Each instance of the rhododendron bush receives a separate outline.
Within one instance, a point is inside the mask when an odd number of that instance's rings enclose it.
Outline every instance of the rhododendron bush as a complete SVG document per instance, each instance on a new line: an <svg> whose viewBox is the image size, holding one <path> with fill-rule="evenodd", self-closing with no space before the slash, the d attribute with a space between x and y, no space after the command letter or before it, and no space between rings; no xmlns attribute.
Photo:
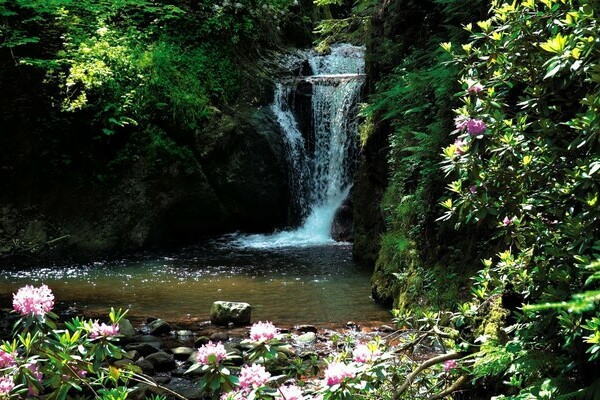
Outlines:
<svg viewBox="0 0 600 400"><path fill-rule="evenodd" d="M242 341L243 356L227 351L223 343L208 342L196 351L195 362L186 373L191 382L198 384L202 393L215 399L251 400L349 400L357 397L379 399L392 397L395 382L404 381L408 388L412 381L403 379L415 365L408 353L402 361L378 338L368 342L356 343L349 335L344 342L334 340L334 350L325 359L313 360L316 364L306 369L302 357L295 358L294 351L286 339L271 322L259 322L250 327L248 339ZM119 322L126 313L111 310L108 322L76 318L64 324L64 329L57 329L58 317L52 311L55 299L51 289L45 285L35 287L27 285L13 295L13 310L20 318L15 325L15 340L3 342L0 347L0 399L14 399L27 397L60 399L83 398L100 398L108 400L124 400L133 390L136 382L152 383L158 390L166 391L179 399L183 397L153 382L134 366L117 367L112 364L125 354L119 346ZM449 366L436 362L428 366L428 373L420 379L442 389L450 381ZM189 375L194 370L201 370L200 378ZM451 368L459 369L455 362Z"/></svg>
<svg viewBox="0 0 600 400"><path fill-rule="evenodd" d="M120 311L111 310L108 324L76 318L64 324L64 329L56 329L57 317L52 311L54 304L54 296L50 288L44 284L38 287L28 285L19 289L13 296L13 310L20 318L15 325L15 333L13 341L4 341L0 346L0 398L14 398L37 397L65 399L86 393L88 397L113 398L127 392L126 386L131 374L108 366L107 360L120 359L124 351L114 343L119 332L118 323L125 314Z"/></svg>
<svg viewBox="0 0 600 400"><path fill-rule="evenodd" d="M584 387L578 395L586 397L585 390L593 392L597 373L599 326L597 279L588 265L597 258L600 247L600 140L600 42L598 38L600 4L594 1L548 0L510 2L493 1L491 19L464 26L471 34L472 41L461 46L442 44L462 69L461 107L455 110L455 143L444 149L444 170L452 180L449 186L450 193L442 205L447 209L443 218L459 225L474 223L496 232L491 245L498 253L485 260L472 288L473 300L460 306L460 325L470 325L479 335L480 347L471 372L475 379L493 377L506 385L496 393L501 398L554 399ZM490 317L481 317L481 310L486 310ZM583 295L572 295L590 289Z"/></svg>

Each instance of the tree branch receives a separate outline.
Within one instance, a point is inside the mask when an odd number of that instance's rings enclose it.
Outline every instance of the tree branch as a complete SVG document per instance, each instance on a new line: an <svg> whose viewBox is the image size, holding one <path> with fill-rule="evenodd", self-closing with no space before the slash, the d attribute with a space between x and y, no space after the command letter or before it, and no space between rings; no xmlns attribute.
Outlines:
<svg viewBox="0 0 600 400"><path fill-rule="evenodd" d="M467 380L466 376L460 376L453 384L444 390L428 398L427 400L436 400L441 399L447 396L448 396L462 387Z"/></svg>
<svg viewBox="0 0 600 400"><path fill-rule="evenodd" d="M398 390L394 395L393 399L398 400L400 395L402 395L409 387L418 374L424 370L432 366L449 360L462 358L468 354L466 353L448 353L429 359L421 364L410 374L406 378L404 383Z"/></svg>

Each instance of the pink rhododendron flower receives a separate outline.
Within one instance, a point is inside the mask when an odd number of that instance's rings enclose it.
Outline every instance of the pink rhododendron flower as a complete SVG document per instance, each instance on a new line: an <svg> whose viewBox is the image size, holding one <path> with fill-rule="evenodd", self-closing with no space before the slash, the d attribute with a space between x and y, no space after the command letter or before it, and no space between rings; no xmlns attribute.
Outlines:
<svg viewBox="0 0 600 400"><path fill-rule="evenodd" d="M228 392L224 393L220 396L220 400L246 400L248 399L247 395L248 394L243 391L231 391L233 392Z"/></svg>
<svg viewBox="0 0 600 400"><path fill-rule="evenodd" d="M353 351L353 360L358 363L366 363L372 361L376 356L380 355L380 350L376 348L373 352L368 345L362 344L357 346Z"/></svg>
<svg viewBox="0 0 600 400"><path fill-rule="evenodd" d="M234 391L230 392L222 393L219 399L222 400L246 400L247 398L243 392L239 391Z"/></svg>
<svg viewBox="0 0 600 400"><path fill-rule="evenodd" d="M245 365L241 370L239 377L239 383L240 387L244 388L259 387L263 385L268 381L271 376L271 374L265 370L265 368L261 365L256 364L252 364L252 366Z"/></svg>
<svg viewBox="0 0 600 400"><path fill-rule="evenodd" d="M11 367L16 365L15 355L11 353L5 352L4 350L0 349L0 369Z"/></svg>
<svg viewBox="0 0 600 400"><path fill-rule="evenodd" d="M13 295L13 309L24 316L30 315L31 314L35 316L43 316L53 308L54 304L54 296L48 286L43 284L38 288L28 285L19 289L17 293Z"/></svg>
<svg viewBox="0 0 600 400"><path fill-rule="evenodd" d="M467 91L470 94L477 94L481 92L484 88L483 87L480 83L475 83L468 88Z"/></svg>
<svg viewBox="0 0 600 400"><path fill-rule="evenodd" d="M294 385L287 386L283 385L278 388L283 400L299 400L303 399L303 395L302 391L298 386Z"/></svg>
<svg viewBox="0 0 600 400"><path fill-rule="evenodd" d="M447 374L448 373L454 369L457 368L458 365L456 361L454 360L448 360L444 362L444 370Z"/></svg>
<svg viewBox="0 0 600 400"><path fill-rule="evenodd" d="M516 218L516 217L509 218L508 216L505 216L502 222L504 226L507 226L512 225Z"/></svg>
<svg viewBox="0 0 600 400"><path fill-rule="evenodd" d="M13 389L15 385L12 376L3 376L5 377L0 377L0 393L1 395L8 394Z"/></svg>
<svg viewBox="0 0 600 400"><path fill-rule="evenodd" d="M467 144L464 140L460 139L456 139L454 143L454 144L456 147L456 152L458 155L462 155L466 153L466 148Z"/></svg>
<svg viewBox="0 0 600 400"><path fill-rule="evenodd" d="M94 321L90 333L90 338L95 339L101 337L110 337L115 336L119 334L119 326L115 324L108 325L104 323L99 323L98 321Z"/></svg>
<svg viewBox="0 0 600 400"><path fill-rule="evenodd" d="M26 366L29 370L30 371L32 376L36 378L37 380L41 382L43 375L39 368L38 364L35 362L31 363L26 365Z"/></svg>
<svg viewBox="0 0 600 400"><path fill-rule="evenodd" d="M479 119L469 119L466 125L466 129L468 133L472 136L476 136L482 134L487 128L486 124L481 120Z"/></svg>
<svg viewBox="0 0 600 400"><path fill-rule="evenodd" d="M205 365L207 365L211 363L209 359L211 355L215 357L215 363L219 363L227 357L227 352L223 345L220 342L218 343L209 342L198 349L196 356L198 363Z"/></svg>
<svg viewBox="0 0 600 400"><path fill-rule="evenodd" d="M340 383L346 378L354 378L356 374L355 369L351 365L347 365L343 363L339 362L330 363L325 371L325 378L327 385L332 386Z"/></svg>
<svg viewBox="0 0 600 400"><path fill-rule="evenodd" d="M61 377L66 381L74 377L84 378L88 375L88 371L79 367L71 362L69 362L68 365L68 374L65 374Z"/></svg>
<svg viewBox="0 0 600 400"><path fill-rule="evenodd" d="M39 371L39 367L37 363L33 362L34 363L27 364L26 367L29 370L31 374L37 381L41 383L42 381L43 375L41 371ZM37 397L39 394L39 389L35 386L29 383L28 388L28 395L30 396Z"/></svg>
<svg viewBox="0 0 600 400"><path fill-rule="evenodd" d="M253 324L250 330L250 338L255 341L262 341L269 340L275 337L277 333L277 329L272 323L268 321L264 322L259 321L258 323Z"/></svg>
<svg viewBox="0 0 600 400"><path fill-rule="evenodd" d="M467 125L470 120L471 119L467 116L461 115L457 115L454 120L455 126L458 130L463 130L467 128Z"/></svg>

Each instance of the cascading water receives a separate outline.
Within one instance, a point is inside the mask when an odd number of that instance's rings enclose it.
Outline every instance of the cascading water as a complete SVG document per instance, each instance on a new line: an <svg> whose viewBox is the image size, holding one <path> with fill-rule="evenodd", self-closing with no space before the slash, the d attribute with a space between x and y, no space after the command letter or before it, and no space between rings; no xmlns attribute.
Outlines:
<svg viewBox="0 0 600 400"><path fill-rule="evenodd" d="M247 235L235 237L234 244L244 247L266 248L296 246L304 246L334 243L330 233L335 213L349 194L352 183L352 177L357 138L356 110L364 75L364 48L345 44L333 45L330 54L324 55L310 54L307 58L312 75L282 82L277 85L272 110L277 117L287 143L291 173L290 181L292 205L305 219L297 229L267 235ZM300 83L312 85L311 106L311 132L301 132L293 107L294 92Z"/></svg>

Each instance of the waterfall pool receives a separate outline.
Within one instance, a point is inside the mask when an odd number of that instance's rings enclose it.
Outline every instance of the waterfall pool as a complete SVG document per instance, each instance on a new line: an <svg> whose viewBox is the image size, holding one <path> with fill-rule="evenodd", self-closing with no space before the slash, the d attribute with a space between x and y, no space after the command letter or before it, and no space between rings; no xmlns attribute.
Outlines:
<svg viewBox="0 0 600 400"><path fill-rule="evenodd" d="M167 253L144 254L115 261L100 261L83 265L42 266L31 269L17 268L6 270L0 280L0 307L11 308L12 293L24 285L45 283L54 291L59 307L68 308L87 315L103 315L111 307L129 309L131 316L142 318L153 316L172 321L203 321L208 319L211 304L218 300L249 302L253 308L253 320L268 320L281 324L342 324L351 320L363 324L389 322L392 316L387 310L375 304L370 296L370 271L361 268L352 259L351 245L336 243L330 234L336 211L349 196L357 152L357 114L361 88L364 80L364 48L346 44L335 44L328 55L321 55L311 50L303 53L293 63L309 63L311 74L306 76L288 77L276 85L274 100L271 108L279 123L285 140L290 163L291 215L301 216L298 228L265 235L230 235L221 239ZM310 88L309 120L299 124L297 117L301 112L296 93L300 83Z"/></svg>
<svg viewBox="0 0 600 400"><path fill-rule="evenodd" d="M131 258L76 265L41 266L28 269L5 269L0 281L0 308L11 308L12 295L20 286L46 284L53 290L59 308L73 308L76 312L91 316L106 315L110 307L128 309L132 318L159 317L171 322L193 322L208 320L211 304L218 300L249 302L253 306L252 321L269 320L279 324L300 324L339 325L351 320L363 324L389 323L391 318L389 311L373 302L370 296L370 271L364 270L352 260L351 245L344 244L270 249L237 248L231 245L231 237L169 252L141 254Z"/></svg>

